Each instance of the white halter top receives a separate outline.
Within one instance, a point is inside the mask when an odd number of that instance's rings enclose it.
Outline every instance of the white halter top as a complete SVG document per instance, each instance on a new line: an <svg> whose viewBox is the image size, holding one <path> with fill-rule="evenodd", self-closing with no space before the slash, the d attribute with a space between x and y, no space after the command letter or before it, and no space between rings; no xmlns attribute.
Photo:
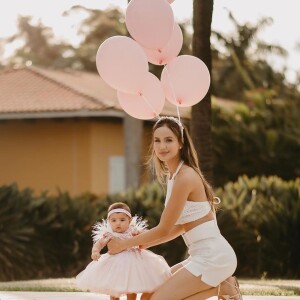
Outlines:
<svg viewBox="0 0 300 300"><path fill-rule="evenodd" d="M207 201L203 201L199 202L186 200L186 202L182 212L180 216L176 222L175 225L183 224L194 221L203 217L208 214L211 210L211 206L209 202ZM185 162L181 161L178 166L172 177L168 179L167 186L167 191L166 195L165 204L166 205L170 198L172 191L175 177L184 163Z"/></svg>

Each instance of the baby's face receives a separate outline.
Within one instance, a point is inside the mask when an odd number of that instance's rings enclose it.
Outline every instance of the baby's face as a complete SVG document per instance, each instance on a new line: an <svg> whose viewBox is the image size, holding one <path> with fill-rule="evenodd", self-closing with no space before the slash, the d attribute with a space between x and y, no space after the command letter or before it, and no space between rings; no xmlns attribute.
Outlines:
<svg viewBox="0 0 300 300"><path fill-rule="evenodd" d="M113 232L123 233L124 232L129 228L130 220L129 216L123 213L115 213L111 214L108 221L109 221L111 227Z"/></svg>

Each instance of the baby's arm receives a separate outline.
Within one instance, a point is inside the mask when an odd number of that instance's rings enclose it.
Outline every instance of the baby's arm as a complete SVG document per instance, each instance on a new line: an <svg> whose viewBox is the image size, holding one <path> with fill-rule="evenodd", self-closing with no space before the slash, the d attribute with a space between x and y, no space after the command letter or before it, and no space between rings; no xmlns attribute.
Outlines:
<svg viewBox="0 0 300 300"><path fill-rule="evenodd" d="M106 245L111 238L112 237L108 234L107 234L102 238L100 239L93 245L92 250L91 257L95 262L95 260L97 261L100 257L100 252Z"/></svg>

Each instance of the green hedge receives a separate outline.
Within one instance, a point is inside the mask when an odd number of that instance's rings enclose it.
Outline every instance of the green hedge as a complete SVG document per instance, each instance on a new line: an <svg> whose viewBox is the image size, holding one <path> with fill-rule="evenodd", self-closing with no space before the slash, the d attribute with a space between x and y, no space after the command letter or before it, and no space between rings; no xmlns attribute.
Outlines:
<svg viewBox="0 0 300 300"><path fill-rule="evenodd" d="M50 197L45 194L35 197L32 190L26 189L20 192L15 184L10 186L4 186L0 188L0 242L1 246L0 253L0 280L9 280L66 276L82 265L81 261L85 257L91 246L91 241L87 233L90 229L91 221L97 218L96 214L97 210L93 202L93 197L86 196L71 199L68 194L61 193L56 197Z"/></svg>
<svg viewBox="0 0 300 300"><path fill-rule="evenodd" d="M123 201L129 204L134 213L147 218L150 227L155 226L158 222L162 209L163 190L156 184L140 188L138 191L129 191L125 194L110 195L100 198L89 193L72 198L66 193L60 193L55 197L49 196L45 193L35 197L31 189L19 190L16 185L4 186L0 187L0 280L18 280L53 277L71 277L79 273L90 261L90 252L92 245L91 232L93 224L105 217L109 205L117 201ZM168 244L158 246L152 249L165 256L170 264L174 264L183 254L185 250L180 238ZM174 254L169 251L170 244L177 249Z"/></svg>
<svg viewBox="0 0 300 300"><path fill-rule="evenodd" d="M91 235L91 225L105 217L108 206L113 202L122 201L128 203L134 213L147 219L150 228L156 225L163 209L164 191L160 185L154 183L142 187L135 191L100 198L88 193L72 198L66 193L60 193L56 196L49 196L45 193L35 197L31 189L19 190L16 185L4 186L0 187L0 280L19 280L39 278L72 277L79 273L87 264L90 260L90 252L92 244ZM300 242L299 230L300 226L300 202L299 179L292 181L284 181L277 177L258 177L250 178L243 176L236 182L226 184L222 189L217 190L217 194L222 198L222 206L218 213L218 220L221 231L235 249L239 260L237 275L251 277L263 276L276 277L299 278ZM186 253L186 247L180 237L171 242L152 248L153 251L164 256L171 266L183 259Z"/></svg>
<svg viewBox="0 0 300 300"><path fill-rule="evenodd" d="M213 117L212 136L213 142L214 182L215 186L221 187L229 181L235 181L240 175L244 174L250 177L257 176L269 176L276 175L286 180L290 180L300 176L300 161L299 157L300 149L300 107L298 102L291 102L274 101L268 102L260 102L250 107L242 103L231 104L230 108L226 109L213 105L212 113Z"/></svg>
<svg viewBox="0 0 300 300"><path fill-rule="evenodd" d="M217 190L218 195L222 196L222 208L218 214L218 221L221 231L236 251L238 259L238 274L248 277L260 277L262 276L286 278L300 278L300 178L293 181L284 181L280 178L275 176L267 177L259 177L249 178L243 175L235 182L231 182L225 185L224 188Z"/></svg>

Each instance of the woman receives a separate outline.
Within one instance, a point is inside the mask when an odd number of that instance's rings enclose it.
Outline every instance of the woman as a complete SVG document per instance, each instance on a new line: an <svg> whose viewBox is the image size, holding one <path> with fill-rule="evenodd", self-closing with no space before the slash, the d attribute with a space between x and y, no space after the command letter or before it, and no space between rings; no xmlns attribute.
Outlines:
<svg viewBox="0 0 300 300"><path fill-rule="evenodd" d="M188 259L172 267L172 276L151 295L143 295L142 299L160 300L193 299L206 299L213 296L217 296L221 299L242 299L236 279L232 275L236 268L236 256L232 248L220 233L216 219L214 197L212 189L202 174L199 168L196 152L186 129L176 117L160 117L153 127L152 152L152 159L159 182L167 182L167 192L164 211L162 213L159 224L150 230L132 238L125 240L114 239L109 242L108 247L111 254L117 253L131 247L141 245L148 247L168 241L182 235L190 255Z"/></svg>

